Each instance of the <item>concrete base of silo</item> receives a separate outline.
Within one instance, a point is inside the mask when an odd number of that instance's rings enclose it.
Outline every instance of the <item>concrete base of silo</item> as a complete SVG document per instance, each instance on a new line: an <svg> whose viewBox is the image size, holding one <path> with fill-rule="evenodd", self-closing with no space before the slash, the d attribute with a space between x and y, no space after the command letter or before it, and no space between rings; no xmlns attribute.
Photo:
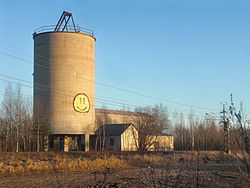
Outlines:
<svg viewBox="0 0 250 188"><path fill-rule="evenodd" d="M89 151L89 134L84 134L80 135L50 135L49 138L49 150L52 151L62 151L66 152L71 151Z"/></svg>

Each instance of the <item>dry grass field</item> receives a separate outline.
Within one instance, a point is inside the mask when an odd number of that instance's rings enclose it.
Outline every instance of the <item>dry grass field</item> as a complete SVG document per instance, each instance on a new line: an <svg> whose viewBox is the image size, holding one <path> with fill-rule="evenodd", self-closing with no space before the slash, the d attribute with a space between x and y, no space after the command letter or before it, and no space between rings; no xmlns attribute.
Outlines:
<svg viewBox="0 0 250 188"><path fill-rule="evenodd" d="M222 152L154 152L141 154L135 153L96 153L72 152L68 153L58 152L50 152L46 153L42 152L37 153L0 153L0 187L249 187L249 169L246 168L249 163L249 159L242 153L226 154Z"/></svg>

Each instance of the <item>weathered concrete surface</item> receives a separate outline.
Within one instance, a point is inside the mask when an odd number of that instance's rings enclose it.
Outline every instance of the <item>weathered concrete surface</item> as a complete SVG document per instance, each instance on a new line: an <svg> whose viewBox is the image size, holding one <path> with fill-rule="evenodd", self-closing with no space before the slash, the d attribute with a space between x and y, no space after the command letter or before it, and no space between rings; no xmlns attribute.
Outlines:
<svg viewBox="0 0 250 188"><path fill-rule="evenodd" d="M95 38L91 36L82 33L64 32L48 32L39 34L34 37L34 101L35 109L39 109L42 113L46 113L52 134L94 134L95 118ZM88 96L90 107L88 112L81 113L74 109L73 103L75 96L80 93L82 93ZM81 107L85 107L83 101L80 101L83 103Z"/></svg>
<svg viewBox="0 0 250 188"><path fill-rule="evenodd" d="M110 110L104 109L95 109L96 112L95 116L96 114L97 125L98 127L98 121L102 122L102 120L108 121L106 122L106 124L110 123L115 124L122 124L131 123L136 116L136 113L127 111Z"/></svg>

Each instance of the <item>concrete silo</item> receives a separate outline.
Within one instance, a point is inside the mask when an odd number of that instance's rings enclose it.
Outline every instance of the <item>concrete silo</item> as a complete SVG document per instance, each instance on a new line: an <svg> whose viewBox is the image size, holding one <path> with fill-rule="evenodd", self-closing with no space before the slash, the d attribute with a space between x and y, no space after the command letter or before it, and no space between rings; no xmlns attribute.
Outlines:
<svg viewBox="0 0 250 188"><path fill-rule="evenodd" d="M67 151L69 147L76 150L83 150L87 151L89 148L89 135L94 134L95 120L95 39L91 31L75 26L71 13L65 12L64 11L56 27L46 26L36 29L33 35L34 43L34 111L36 116L44 114L50 129L50 147L54 148L59 144L60 149Z"/></svg>

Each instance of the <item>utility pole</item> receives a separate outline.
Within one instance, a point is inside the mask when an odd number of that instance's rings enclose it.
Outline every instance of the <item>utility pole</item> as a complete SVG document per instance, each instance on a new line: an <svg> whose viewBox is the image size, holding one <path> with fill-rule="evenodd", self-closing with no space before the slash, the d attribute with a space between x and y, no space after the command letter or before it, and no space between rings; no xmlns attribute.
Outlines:
<svg viewBox="0 0 250 188"><path fill-rule="evenodd" d="M222 116L222 122L220 123L223 123L224 129L224 150L226 153L230 153L230 128L231 128L229 119L227 118L226 117L226 113L227 113L225 109L225 104L223 104L223 111L220 113L224 114Z"/></svg>

